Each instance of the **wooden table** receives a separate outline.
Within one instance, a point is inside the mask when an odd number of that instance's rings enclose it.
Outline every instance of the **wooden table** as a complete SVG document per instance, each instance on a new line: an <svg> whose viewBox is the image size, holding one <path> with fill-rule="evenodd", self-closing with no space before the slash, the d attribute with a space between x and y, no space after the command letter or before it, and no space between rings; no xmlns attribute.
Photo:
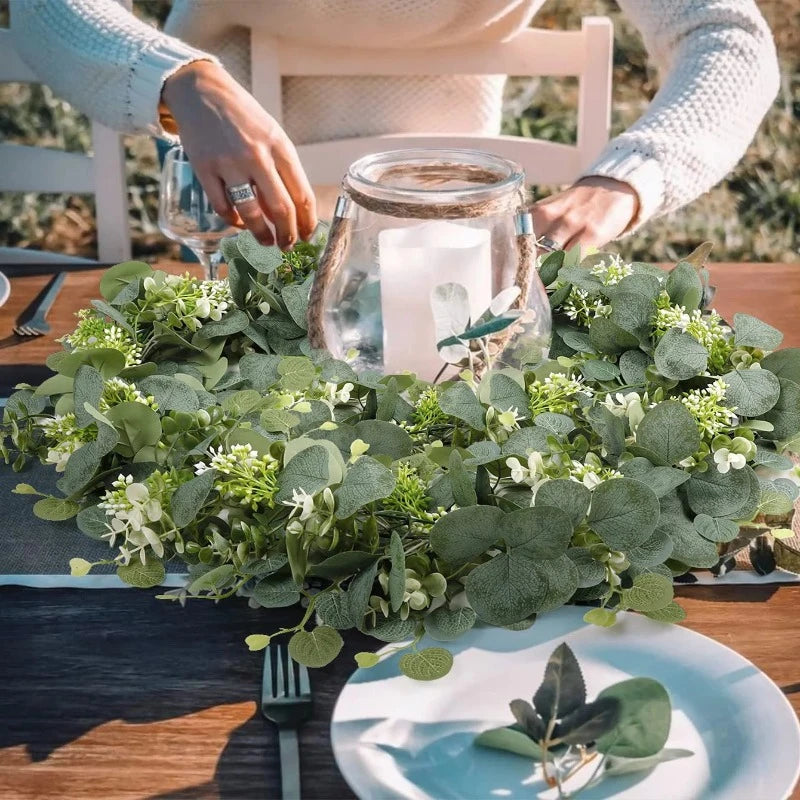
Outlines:
<svg viewBox="0 0 800 800"><path fill-rule="evenodd" d="M2 800L190 800L256 800L279 797L277 744L274 729L260 717L257 706L263 655L246 651L242 640L248 633L265 631L293 618L296 609L260 613L235 600L218 606L197 602L184 608L154 600L153 593L130 590L43 590L4 588L0 590L0 630L4 647L0 665L0 793ZM796 646L800 632L800 586L727 586L679 587L678 593L689 614L685 625L717 640L749 658L779 685L800 714L800 665ZM729 319L737 311L751 312L786 332L785 346L800 346L800 265L756 264L713 264L712 281L718 288L716 308ZM375 643L359 635L348 635L344 652L334 664L311 674L315 701L314 720L300 733L304 798L352 798L334 764L327 731L334 700L353 667L352 654ZM71 330L73 312L97 295L98 272L71 273L51 320L53 335L3 349L0 362L11 368L40 363L56 348L53 339ZM12 299L0 312L0 339L8 334L18 312L48 279L44 277L14 278Z"/></svg>

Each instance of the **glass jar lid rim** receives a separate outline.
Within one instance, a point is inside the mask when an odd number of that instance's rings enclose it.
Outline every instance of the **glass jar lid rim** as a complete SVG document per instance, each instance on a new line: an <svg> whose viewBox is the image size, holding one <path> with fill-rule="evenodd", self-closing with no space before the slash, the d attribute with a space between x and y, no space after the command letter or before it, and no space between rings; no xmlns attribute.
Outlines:
<svg viewBox="0 0 800 800"><path fill-rule="evenodd" d="M402 149L367 155L354 162L350 167L344 181L345 188L351 188L368 195L389 194L396 198L405 198L439 203L448 199L472 202L480 198L516 190L521 187L524 177L523 171L519 164L494 154L478 150L449 148L432 148L428 149ZM467 185L456 188L431 188L395 186L382 180L386 174L400 169L407 164L409 176L413 175L415 168L453 167L455 174L460 166L465 172L452 176L466 181ZM476 180L471 184L471 178L465 176L470 169ZM369 175L368 171L383 168L377 175Z"/></svg>

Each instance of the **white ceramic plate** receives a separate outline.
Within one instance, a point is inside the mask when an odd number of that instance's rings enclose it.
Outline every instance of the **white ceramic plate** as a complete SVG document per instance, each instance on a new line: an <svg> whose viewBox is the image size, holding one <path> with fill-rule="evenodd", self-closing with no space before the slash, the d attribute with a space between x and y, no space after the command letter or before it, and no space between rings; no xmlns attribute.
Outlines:
<svg viewBox="0 0 800 800"><path fill-rule="evenodd" d="M10 283L6 275L0 272L0 306L4 305L8 299L10 295L10 289L11 291Z"/></svg>
<svg viewBox="0 0 800 800"><path fill-rule="evenodd" d="M476 732L512 722L507 702L517 697L529 699L540 683L548 656L564 640L574 651L584 671L589 700L610 684L635 676L652 677L665 685L672 699L673 715L668 747L692 750L694 756L660 764L649 772L610 778L580 795L581 800L608 798L631 800L782 800L788 797L800 773L800 726L791 706L775 684L746 659L717 642L682 627L659 623L628 613L611 629L600 629L582 622L583 609L566 607L544 615L525 633L482 627L447 645L455 657L452 673L437 682L416 683L398 673L396 654L373 668L356 670L337 701L332 720L332 744L338 766L355 793L364 800L490 800L494 798L548 798L553 797L524 758L476 746L471 742ZM442 645L426 638L419 646Z"/></svg>

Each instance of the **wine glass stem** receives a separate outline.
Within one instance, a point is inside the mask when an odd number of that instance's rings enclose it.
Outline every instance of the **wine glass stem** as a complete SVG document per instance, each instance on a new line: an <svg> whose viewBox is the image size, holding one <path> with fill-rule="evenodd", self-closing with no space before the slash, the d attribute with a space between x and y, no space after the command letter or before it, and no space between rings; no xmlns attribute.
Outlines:
<svg viewBox="0 0 800 800"><path fill-rule="evenodd" d="M202 266L204 271L204 276L206 280L217 280L218 264L218 260L215 258L216 252L212 253L202 250L194 250L194 252Z"/></svg>

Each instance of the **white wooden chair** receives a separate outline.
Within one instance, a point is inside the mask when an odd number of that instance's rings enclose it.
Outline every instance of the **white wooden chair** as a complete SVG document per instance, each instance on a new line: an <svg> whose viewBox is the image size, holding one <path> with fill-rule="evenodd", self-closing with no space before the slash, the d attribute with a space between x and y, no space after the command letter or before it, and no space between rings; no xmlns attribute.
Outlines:
<svg viewBox="0 0 800 800"><path fill-rule="evenodd" d="M93 156L41 147L33 147L0 142L0 192L82 193L95 195L98 250L98 259L103 262L117 262L129 259L131 253L124 155L119 134L94 122L92 128ZM36 75L21 59L15 49L11 32L4 28L0 33L0 82L40 82ZM44 260L42 252L17 249L14 262Z"/></svg>
<svg viewBox="0 0 800 800"><path fill-rule="evenodd" d="M579 82L577 142L574 146L514 136L487 137L440 134L399 134L345 139L299 146L299 156L313 185L338 184L351 162L368 153L401 148L447 147L480 149L492 152L522 164L531 183L563 184L572 182L591 164L608 141L610 124L613 35L612 21L605 17L586 17L578 31L556 31L528 28L507 42L432 48L422 50L329 48L309 47L270 38L255 30L251 35L252 91L257 100L279 120L282 106L281 76L460 74L505 74L515 76L578 76Z"/></svg>

